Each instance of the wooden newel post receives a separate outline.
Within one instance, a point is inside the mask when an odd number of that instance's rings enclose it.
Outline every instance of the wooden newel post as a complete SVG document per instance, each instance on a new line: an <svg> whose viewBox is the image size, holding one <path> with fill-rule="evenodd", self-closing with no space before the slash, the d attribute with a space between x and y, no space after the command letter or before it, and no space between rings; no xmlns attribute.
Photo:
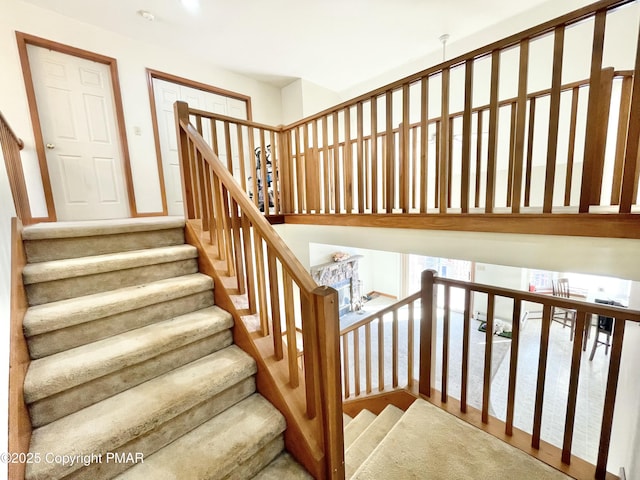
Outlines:
<svg viewBox="0 0 640 480"><path fill-rule="evenodd" d="M187 102L178 101L174 103L174 113L176 124L176 131L178 142L178 150L182 183L183 202L184 206L186 219L194 219L195 215L194 200L192 192L191 163L188 135L180 123L189 124L189 108Z"/></svg>
<svg viewBox="0 0 640 480"><path fill-rule="evenodd" d="M435 283L436 273L434 270L426 270L422 272L421 281L421 309L422 311L420 325L420 359L419 382L419 393L428 397L431 397L433 379L435 378L435 333L437 309L437 291Z"/></svg>
<svg viewBox="0 0 640 480"><path fill-rule="evenodd" d="M342 388L339 337L340 329L339 325L338 296L337 291L329 287L324 286L316 288L313 292L316 307L319 356L320 393L321 397L326 473L326 479L345 479L342 397Z"/></svg>

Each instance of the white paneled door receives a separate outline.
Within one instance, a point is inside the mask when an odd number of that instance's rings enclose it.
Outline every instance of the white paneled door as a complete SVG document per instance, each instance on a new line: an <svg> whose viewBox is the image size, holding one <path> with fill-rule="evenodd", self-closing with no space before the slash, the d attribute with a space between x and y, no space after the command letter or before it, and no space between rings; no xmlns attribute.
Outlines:
<svg viewBox="0 0 640 480"><path fill-rule="evenodd" d="M247 105L245 101L185 86L154 77L153 82L158 128L168 212L169 215L184 215L181 181L174 114L174 103L179 100L187 102L190 107L244 120L248 119ZM207 125L203 125L205 139L211 135ZM220 160L226 163L226 155L220 154Z"/></svg>
<svg viewBox="0 0 640 480"><path fill-rule="evenodd" d="M44 140L53 196L58 220L85 220L129 217L129 210L123 172L122 159L116 121L110 71L107 65L35 46L29 44L28 53L39 116Z"/></svg>

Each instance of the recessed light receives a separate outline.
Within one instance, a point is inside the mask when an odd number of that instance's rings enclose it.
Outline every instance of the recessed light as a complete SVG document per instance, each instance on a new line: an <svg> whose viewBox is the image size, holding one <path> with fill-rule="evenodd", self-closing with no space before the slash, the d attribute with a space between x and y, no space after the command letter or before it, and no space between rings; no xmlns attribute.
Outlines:
<svg viewBox="0 0 640 480"><path fill-rule="evenodd" d="M180 0L180 3L188 10L193 12L198 10L200 5L200 1L198 0Z"/></svg>
<svg viewBox="0 0 640 480"><path fill-rule="evenodd" d="M154 14L146 10L140 10L136 13L145 19L149 21L153 21L155 18Z"/></svg>

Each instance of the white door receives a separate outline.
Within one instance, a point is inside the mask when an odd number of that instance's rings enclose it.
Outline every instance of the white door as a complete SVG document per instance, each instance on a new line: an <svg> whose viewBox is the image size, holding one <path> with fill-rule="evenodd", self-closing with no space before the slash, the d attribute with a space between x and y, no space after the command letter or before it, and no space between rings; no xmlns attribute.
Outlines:
<svg viewBox="0 0 640 480"><path fill-rule="evenodd" d="M107 65L34 46L28 44L28 52L37 104L42 131L56 212L58 220L85 220L129 217L129 210L124 179L120 146L116 122L110 71Z"/></svg>
<svg viewBox="0 0 640 480"><path fill-rule="evenodd" d="M181 178L177 145L177 140L174 116L174 103L179 100L187 102L190 107L236 118L247 119L247 105L244 101L154 78L153 82L162 162L168 211L168 215L184 215L184 208L182 198ZM208 141L210 136L210 130L205 122L203 126L203 135ZM218 135L219 144L223 146L224 140L219 130ZM226 163L226 155L220 154L221 161Z"/></svg>

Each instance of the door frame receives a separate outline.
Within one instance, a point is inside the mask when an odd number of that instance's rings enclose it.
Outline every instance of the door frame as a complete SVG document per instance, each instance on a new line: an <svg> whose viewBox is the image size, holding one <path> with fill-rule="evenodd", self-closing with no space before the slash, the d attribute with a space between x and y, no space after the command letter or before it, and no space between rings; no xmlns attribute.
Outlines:
<svg viewBox="0 0 640 480"><path fill-rule="evenodd" d="M116 59L106 56L25 33L16 31L16 36L20 61L24 79L30 114L35 139L35 143L48 215L43 221L55 222L57 218L53 197L50 176L46 158L46 153L41 124L37 105L32 73L27 50L27 44L107 65L111 75L112 93L114 101L115 120L119 144L130 216L135 217L140 216L136 207L130 159L127 140L121 92Z"/></svg>
<svg viewBox="0 0 640 480"><path fill-rule="evenodd" d="M247 120L252 121L251 101L251 97L246 95L216 87L182 77L152 69L146 68L151 113L158 172L162 202L163 214L167 216L168 210L166 190L159 134L158 120L155 99L153 80L157 79L215 94L232 98L245 102L247 111Z"/></svg>

